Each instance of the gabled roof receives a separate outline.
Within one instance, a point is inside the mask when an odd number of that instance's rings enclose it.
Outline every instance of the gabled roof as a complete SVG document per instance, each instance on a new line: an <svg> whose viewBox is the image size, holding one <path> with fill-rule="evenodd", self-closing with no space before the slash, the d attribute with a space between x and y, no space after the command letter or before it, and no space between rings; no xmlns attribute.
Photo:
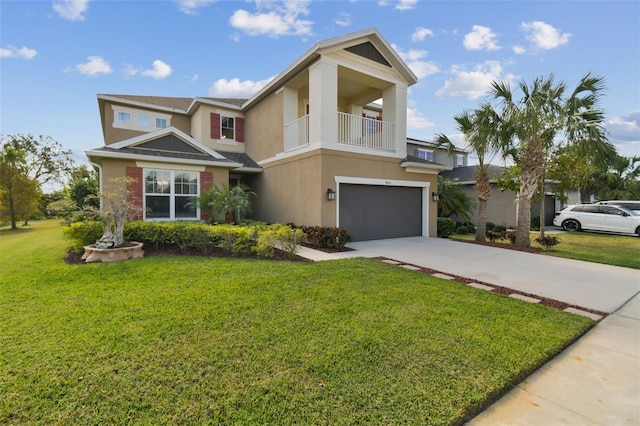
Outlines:
<svg viewBox="0 0 640 426"><path fill-rule="evenodd" d="M434 170L440 171L445 170L450 170L452 166L445 165L431 161L422 159L418 157L410 155L406 155L408 156L401 162L401 167L408 168L412 168Z"/></svg>
<svg viewBox="0 0 640 426"><path fill-rule="evenodd" d="M98 158L116 158L185 164L224 167L235 169L245 169L249 171L258 172L262 169L249 157L245 154L220 153L209 148L173 126L99 148L86 151L84 152L91 161Z"/></svg>
<svg viewBox="0 0 640 426"><path fill-rule="evenodd" d="M450 179L457 179L458 184L476 184L475 175L478 167L478 165L471 166L457 167L450 170L441 172L440 176ZM504 167L493 165L487 165L487 171L490 182L494 182L502 178L505 170Z"/></svg>
<svg viewBox="0 0 640 426"><path fill-rule="evenodd" d="M394 68L410 86L417 82L417 77L391 46L374 27L364 30L323 40L316 43L299 58L271 81L250 99L240 98L228 98L198 97L192 98L105 94L98 94L98 100L100 104L105 101L117 102L147 108L151 108L163 111L187 114L193 114L199 104L208 104L233 109L244 110L280 88L287 81L305 69L325 53L339 49L343 49L358 53L362 49L372 51L370 59L380 63L385 63ZM101 115L103 109L100 105Z"/></svg>
<svg viewBox="0 0 640 426"><path fill-rule="evenodd" d="M341 48L345 49L363 43L370 42L373 46L392 67L397 70L410 87L417 82L417 78L404 61L399 56L387 41L381 35L375 27L363 30L320 41L315 44L287 68L272 80L247 102L243 105L243 109L255 104L268 95L278 89L287 81L305 69L320 57L324 53Z"/></svg>

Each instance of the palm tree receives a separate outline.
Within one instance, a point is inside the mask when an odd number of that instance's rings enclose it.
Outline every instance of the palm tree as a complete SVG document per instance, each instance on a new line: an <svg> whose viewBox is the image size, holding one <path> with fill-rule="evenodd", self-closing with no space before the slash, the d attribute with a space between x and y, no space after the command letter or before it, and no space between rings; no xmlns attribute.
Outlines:
<svg viewBox="0 0 640 426"><path fill-rule="evenodd" d="M507 82L493 82L491 93L493 99L499 103L498 107L501 118L501 149L504 156L510 156L514 163L519 166L521 172L518 199L519 203L515 244L524 247L530 246L530 222L531 200L540 187L551 150L558 141L575 146L579 153L594 153L600 158L611 155L611 146L608 142L603 128L604 114L598 105L604 86L603 78L588 74L582 78L574 91L567 96L567 86L564 82L556 83L553 74L546 78L540 77L536 78L530 87L522 81L517 87L522 93L522 98L516 101L514 93Z"/></svg>
<svg viewBox="0 0 640 426"><path fill-rule="evenodd" d="M220 219L227 223L233 223L239 220L241 216L251 212L251 205L250 196L256 193L246 190L238 186L232 188L227 184L223 184L219 187L214 187L200 196L199 203L204 208L209 209L212 219Z"/></svg>
<svg viewBox="0 0 640 426"><path fill-rule="evenodd" d="M471 111L466 111L454 117L458 128L463 134L467 147L478 157L478 164L476 169L474 190L478 199L478 216L475 240L484 242L486 238L487 204L491 194L491 188L488 170L491 161L498 152L498 127L499 117L489 104L484 104L478 109ZM447 136L439 133L436 141L439 147L444 148L452 155L458 150Z"/></svg>
<svg viewBox="0 0 640 426"><path fill-rule="evenodd" d="M454 180L445 178L438 176L438 192L439 196L438 207L438 217L446 217L457 216L466 222L470 222L470 218L469 214L475 206L475 204L470 196L461 190L459 185Z"/></svg>

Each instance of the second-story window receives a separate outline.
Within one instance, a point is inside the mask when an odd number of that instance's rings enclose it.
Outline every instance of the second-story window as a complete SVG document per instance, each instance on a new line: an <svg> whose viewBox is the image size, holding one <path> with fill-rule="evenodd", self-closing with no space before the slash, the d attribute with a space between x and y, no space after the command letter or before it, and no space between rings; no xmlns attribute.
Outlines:
<svg viewBox="0 0 640 426"><path fill-rule="evenodd" d="M463 167L464 165L464 155L462 154L456 154L455 160L456 162L455 167Z"/></svg>
<svg viewBox="0 0 640 426"><path fill-rule="evenodd" d="M167 127L167 119L163 118L156 118L155 121L155 127L158 129L163 129Z"/></svg>
<svg viewBox="0 0 640 426"><path fill-rule="evenodd" d="M150 125L150 117L147 115L137 115L137 125L140 127L149 127Z"/></svg>
<svg viewBox="0 0 640 426"><path fill-rule="evenodd" d="M433 150L429 150L425 149L417 148L416 153L417 157L421 159L429 161L433 161L434 157L434 153Z"/></svg>
<svg viewBox="0 0 640 426"><path fill-rule="evenodd" d="M234 140L234 117L221 116L221 139L227 139Z"/></svg>
<svg viewBox="0 0 640 426"><path fill-rule="evenodd" d="M131 123L131 113L127 112L125 112L119 111L121 112L117 112L117 123L130 125Z"/></svg>

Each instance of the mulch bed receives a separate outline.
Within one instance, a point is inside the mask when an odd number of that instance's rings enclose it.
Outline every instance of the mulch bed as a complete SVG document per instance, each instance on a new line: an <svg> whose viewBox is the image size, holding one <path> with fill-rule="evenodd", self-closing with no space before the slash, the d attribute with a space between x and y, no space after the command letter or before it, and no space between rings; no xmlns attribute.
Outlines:
<svg viewBox="0 0 640 426"><path fill-rule="evenodd" d="M176 247L162 247L158 249L144 247L145 257L168 256L192 256L214 258L227 258L250 259L256 259L278 261L311 262L313 261L298 255L292 257L285 251L278 249L274 249L274 256L267 259L258 257L254 255L233 255L222 249L218 248L213 249L209 255L204 255L200 252L195 250L189 250L182 252ZM65 263L77 265L80 264L87 264L81 259L82 253L77 253L74 249L69 249L65 257Z"/></svg>

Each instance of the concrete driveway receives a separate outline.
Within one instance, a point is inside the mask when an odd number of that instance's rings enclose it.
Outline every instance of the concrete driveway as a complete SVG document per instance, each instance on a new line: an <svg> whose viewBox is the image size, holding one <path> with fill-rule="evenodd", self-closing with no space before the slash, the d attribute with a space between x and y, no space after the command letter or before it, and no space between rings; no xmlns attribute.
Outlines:
<svg viewBox="0 0 640 426"><path fill-rule="evenodd" d="M640 270L598 264L559 258L484 246L440 238L410 237L404 238L359 242L347 244L355 251L332 254L329 258L364 257L376 257L381 256L481 281L607 313L615 312L635 295L640 292Z"/></svg>
<svg viewBox="0 0 640 426"><path fill-rule="evenodd" d="M640 424L640 294L640 271L632 269L564 259L435 238L414 237L353 243L347 245L356 251L333 254L311 251L300 254L315 260L325 260L349 257L385 257L451 274L465 277L611 314L600 322L584 336L497 401L485 411L469 422L469 426L519 425L527 426Z"/></svg>

